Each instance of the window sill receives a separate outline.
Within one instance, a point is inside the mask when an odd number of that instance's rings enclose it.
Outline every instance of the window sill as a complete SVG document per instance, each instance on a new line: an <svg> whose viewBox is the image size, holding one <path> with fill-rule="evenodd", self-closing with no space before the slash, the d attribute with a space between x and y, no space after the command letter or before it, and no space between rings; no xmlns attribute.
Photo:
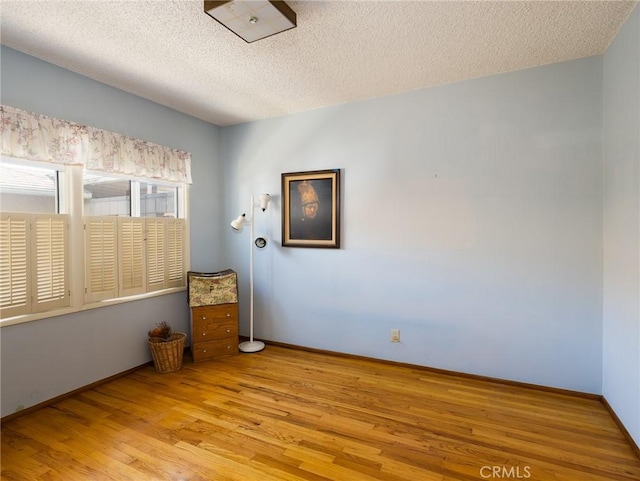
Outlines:
<svg viewBox="0 0 640 481"><path fill-rule="evenodd" d="M106 307L129 302L182 292L187 290L186 286L181 287L171 288L127 297L104 300L99 302L87 303L80 307L68 307L39 313L20 315L4 319L0 319L0 328L18 324L40 320L48 318L61 316L98 308Z"/></svg>

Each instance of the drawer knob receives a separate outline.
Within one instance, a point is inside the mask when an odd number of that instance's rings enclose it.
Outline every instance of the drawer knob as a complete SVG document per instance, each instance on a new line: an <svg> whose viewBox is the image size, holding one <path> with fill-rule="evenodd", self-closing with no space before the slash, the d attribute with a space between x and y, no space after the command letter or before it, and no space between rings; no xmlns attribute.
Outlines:
<svg viewBox="0 0 640 481"><path fill-rule="evenodd" d="M226 313L226 317L230 317L232 315L230 313Z"/></svg>
<svg viewBox="0 0 640 481"><path fill-rule="evenodd" d="M202 332L202 336L206 336L206 332Z"/></svg>
<svg viewBox="0 0 640 481"><path fill-rule="evenodd" d="M226 332L229 333L231 332L230 329L226 329Z"/></svg>
<svg viewBox="0 0 640 481"><path fill-rule="evenodd" d="M205 349L204 348L203 353L206 353L207 351L207 349Z"/></svg>
<svg viewBox="0 0 640 481"><path fill-rule="evenodd" d="M225 346L228 348L226 349L231 349L231 346L229 345Z"/></svg>
<svg viewBox="0 0 640 481"><path fill-rule="evenodd" d="M206 316L202 316L202 319L205 320L207 319Z"/></svg>

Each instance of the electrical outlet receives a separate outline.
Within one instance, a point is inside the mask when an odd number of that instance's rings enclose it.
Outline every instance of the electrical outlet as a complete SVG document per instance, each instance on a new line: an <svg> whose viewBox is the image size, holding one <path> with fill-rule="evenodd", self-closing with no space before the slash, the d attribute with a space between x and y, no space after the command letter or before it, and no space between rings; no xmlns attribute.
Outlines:
<svg viewBox="0 0 640 481"><path fill-rule="evenodd" d="M398 343L400 342L400 330L398 329L391 329L391 342Z"/></svg>

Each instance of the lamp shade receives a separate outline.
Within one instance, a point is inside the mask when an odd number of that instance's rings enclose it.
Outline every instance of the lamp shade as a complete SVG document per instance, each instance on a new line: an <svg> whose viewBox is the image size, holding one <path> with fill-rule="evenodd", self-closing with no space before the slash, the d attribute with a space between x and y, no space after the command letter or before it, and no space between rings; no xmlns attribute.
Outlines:
<svg viewBox="0 0 640 481"><path fill-rule="evenodd" d="M259 196L260 206L260 207L263 212L266 210L271 199L271 196L268 194L262 194Z"/></svg>
<svg viewBox="0 0 640 481"><path fill-rule="evenodd" d="M243 228L247 221L246 220L246 214L244 213L240 215L230 223L231 227L236 231L242 231Z"/></svg>

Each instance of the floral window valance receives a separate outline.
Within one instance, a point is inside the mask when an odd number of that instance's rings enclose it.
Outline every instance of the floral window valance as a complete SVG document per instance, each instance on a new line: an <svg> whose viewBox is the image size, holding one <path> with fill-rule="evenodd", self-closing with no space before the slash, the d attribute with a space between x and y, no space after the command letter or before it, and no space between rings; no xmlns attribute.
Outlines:
<svg viewBox="0 0 640 481"><path fill-rule="evenodd" d="M192 183L191 174L191 154L108 131L25 111L0 104L1 123L0 130L2 141L2 155L18 158L62 164L81 164L90 170L185 183Z"/></svg>

